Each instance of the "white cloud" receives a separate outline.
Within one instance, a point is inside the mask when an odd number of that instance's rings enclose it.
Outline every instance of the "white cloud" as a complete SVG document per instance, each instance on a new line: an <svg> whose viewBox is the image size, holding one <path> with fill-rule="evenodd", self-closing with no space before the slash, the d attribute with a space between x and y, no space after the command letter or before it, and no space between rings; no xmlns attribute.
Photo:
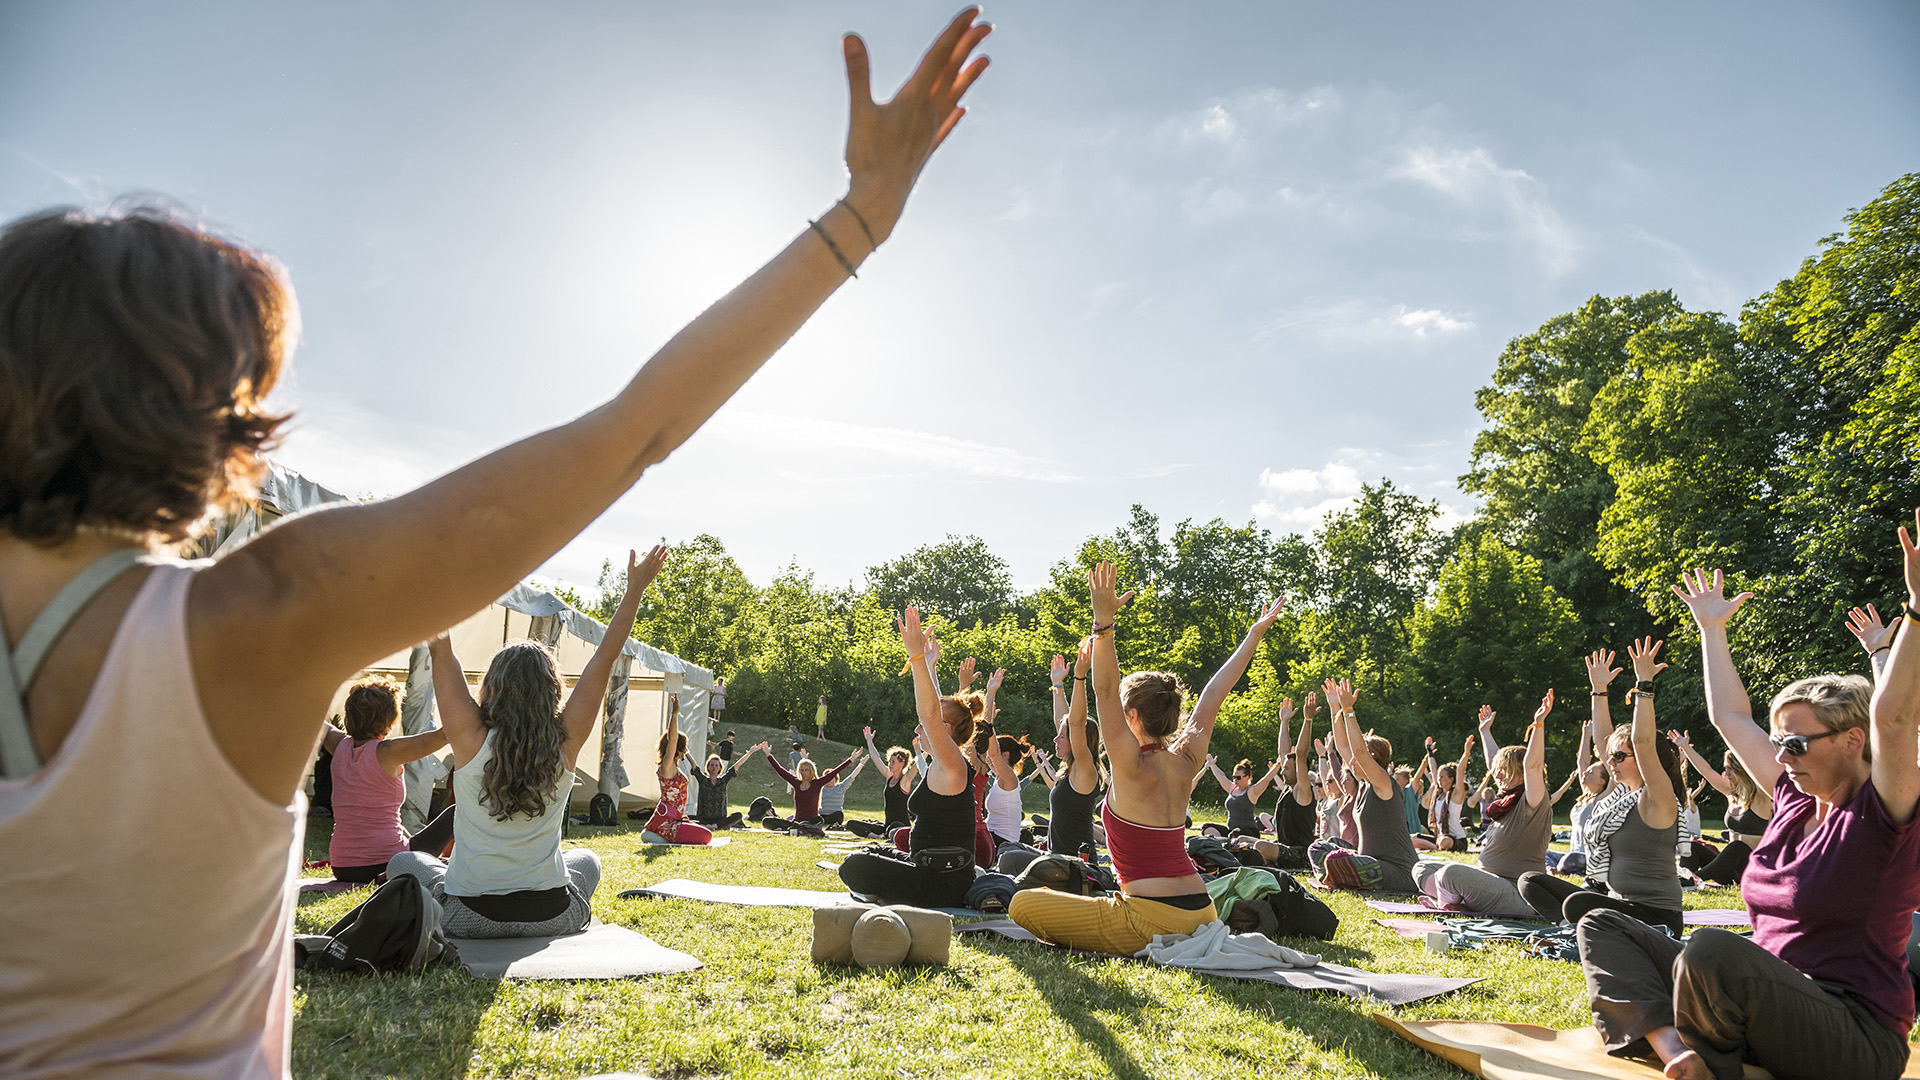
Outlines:
<svg viewBox="0 0 1920 1080"><path fill-rule="evenodd" d="M806 449L849 451L868 458L890 458L970 476L1013 479L1044 483L1069 483L1079 479L1056 464L1014 450L934 433L901 428L853 424L841 421L728 409L707 424L707 433L738 443L748 443L762 448L771 460L790 460L797 451Z"/></svg>
<svg viewBox="0 0 1920 1080"><path fill-rule="evenodd" d="M1351 299L1280 310L1257 327L1252 335L1253 340L1293 334L1307 334L1324 344L1382 344L1458 334L1475 328L1475 322L1468 314L1447 312L1437 308L1412 308L1405 304L1387 304L1373 300Z"/></svg>
<svg viewBox="0 0 1920 1080"><path fill-rule="evenodd" d="M1550 274L1557 276L1574 268L1580 247L1573 231L1548 201L1541 184L1524 170L1502 167L1487 149L1443 150L1423 146L1405 150L1398 164L1389 169L1388 176L1425 185L1463 204L1492 206L1503 215L1510 233L1533 247Z"/></svg>
<svg viewBox="0 0 1920 1080"><path fill-rule="evenodd" d="M1333 462L1320 469L1263 470L1258 481L1261 488L1276 492L1294 495L1313 493L1336 493L1344 495L1358 494L1362 485L1357 469L1343 462Z"/></svg>
<svg viewBox="0 0 1920 1080"><path fill-rule="evenodd" d="M1376 449L1340 448L1332 459L1320 468L1263 469L1257 481L1258 498L1251 508L1255 518L1273 527L1304 532L1318 527L1327 515L1354 506L1364 483L1391 477L1396 486L1421 498L1440 501L1440 513L1434 527L1445 530L1455 527L1472 515L1449 503L1460 499L1447 470L1432 460L1432 452L1443 446L1407 447L1411 454Z"/></svg>
<svg viewBox="0 0 1920 1080"><path fill-rule="evenodd" d="M1473 323L1468 320L1456 318L1436 309L1408 310L1401 306L1399 312L1393 319L1394 324L1411 330L1417 336L1425 336L1430 330L1442 334L1454 333L1472 328Z"/></svg>

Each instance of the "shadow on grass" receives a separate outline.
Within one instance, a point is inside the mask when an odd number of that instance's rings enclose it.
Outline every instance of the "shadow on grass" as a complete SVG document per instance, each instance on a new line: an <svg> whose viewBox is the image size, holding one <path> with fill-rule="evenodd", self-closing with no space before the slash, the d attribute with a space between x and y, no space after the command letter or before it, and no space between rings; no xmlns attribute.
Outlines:
<svg viewBox="0 0 1920 1080"><path fill-rule="evenodd" d="M465 1076L470 1068L483 1019L500 991L500 982L473 978L461 965L453 964L410 975L357 975L322 972L298 972L295 984L301 995L293 1040L293 1075L304 1077L353 1077L394 1074L399 1063L407 1074L423 1076Z"/></svg>
<svg viewBox="0 0 1920 1080"><path fill-rule="evenodd" d="M1128 1052L1097 1012L1115 1012L1127 1015L1136 1028L1145 1026L1138 1016L1149 1008L1163 1007L1160 1001L1132 989L1119 988L1092 977L1087 970L1090 965L1105 965L1109 960L1075 956L1053 948L1033 943L977 940L991 936L982 934L969 944L996 952L1029 979L1049 1007L1105 1064L1110 1073L1121 1080L1151 1080L1151 1075Z"/></svg>

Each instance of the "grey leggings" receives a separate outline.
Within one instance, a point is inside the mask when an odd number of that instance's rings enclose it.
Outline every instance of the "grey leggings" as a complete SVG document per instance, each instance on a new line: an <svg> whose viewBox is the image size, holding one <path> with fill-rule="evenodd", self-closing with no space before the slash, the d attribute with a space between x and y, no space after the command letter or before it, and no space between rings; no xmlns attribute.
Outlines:
<svg viewBox="0 0 1920 1080"><path fill-rule="evenodd" d="M568 909L556 917L536 922L503 922L489 919L462 904L458 897L447 897L444 891L445 863L433 856L411 851L397 854L388 862L387 871L389 879L404 874L418 878L443 906L442 929L449 937L472 938L546 937L574 933L586 928L591 918L590 899L600 880L600 859L592 850L582 848L562 851L562 863L570 879L569 888L571 899Z"/></svg>

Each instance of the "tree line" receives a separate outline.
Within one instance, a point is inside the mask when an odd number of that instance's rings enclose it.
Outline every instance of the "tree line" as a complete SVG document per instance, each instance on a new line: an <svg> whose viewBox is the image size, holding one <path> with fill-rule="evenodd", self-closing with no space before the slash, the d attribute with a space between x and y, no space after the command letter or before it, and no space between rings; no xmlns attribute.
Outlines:
<svg viewBox="0 0 1920 1080"><path fill-rule="evenodd" d="M1485 419L1459 487L1482 503L1472 520L1443 530L1439 507L1381 478L1305 536L1223 521L1164 523L1143 506L1054 563L1043 587L1016 591L1005 563L977 536L951 536L868 570L860 584L832 588L796 564L757 587L710 534L679 544L641 609L634 635L715 671L728 681L728 718L767 726L810 725L817 696L829 698L829 737L853 743L870 720L884 743L910 739L914 704L892 618L909 602L940 628L947 686L964 656L1011 673L999 696L1003 732L1051 738L1051 707L1044 673L1053 654L1070 655L1089 625L1085 574L1097 560L1112 560L1135 595L1116 637L1123 668L1174 671L1196 692L1233 649L1263 599L1285 594L1291 603L1220 715L1214 746L1223 760L1271 758L1276 707L1334 674L1355 680L1363 722L1391 739L1405 762L1428 733L1456 746L1483 703L1502 714L1496 732L1517 733L1548 686L1566 703L1548 727L1562 776L1586 714L1582 652L1649 635L1667 640L1674 667L1662 676L1662 725L1690 730L1703 753L1711 752L1692 625L1670 587L1686 567L1726 567L1729 588L1756 594L1734 629L1734 654L1757 698L1808 673L1865 670L1865 657L1841 621L1848 608L1873 602L1885 613L1901 594L1885 550L1891 530L1920 500L1920 172L1895 180L1785 279L1737 313L1690 311L1669 291L1593 299L1507 344L1474 401ZM593 597L570 599L603 616L619 594L610 564Z"/></svg>

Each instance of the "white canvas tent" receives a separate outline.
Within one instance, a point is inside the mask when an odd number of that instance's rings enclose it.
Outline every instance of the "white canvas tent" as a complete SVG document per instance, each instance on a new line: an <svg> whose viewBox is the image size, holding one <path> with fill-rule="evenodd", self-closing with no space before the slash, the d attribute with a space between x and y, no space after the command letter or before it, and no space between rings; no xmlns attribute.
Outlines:
<svg viewBox="0 0 1920 1080"><path fill-rule="evenodd" d="M657 738L666 729L668 696L679 694L681 725L696 759L704 756L709 702L715 687L713 672L640 642L628 640L616 664L604 707L577 765L574 802L583 803L598 791L613 795L617 804L629 800L650 804L659 797L656 769ZM471 685L477 686L493 655L509 640L532 639L552 646L569 689L606 633L605 625L576 610L548 590L525 582L451 629L451 639ZM284 516L349 499L292 471L270 464L257 503L219 522L199 539L197 554L218 555L237 546ZM385 674L406 685L400 726L409 735L435 726L430 664L424 644L379 660L360 674ZM429 760L406 767L407 801L402 810L403 823L410 829L424 825L435 774L443 775L446 765ZM348 687L343 683L328 711L337 715ZM634 768L628 769L623 747L631 745Z"/></svg>

